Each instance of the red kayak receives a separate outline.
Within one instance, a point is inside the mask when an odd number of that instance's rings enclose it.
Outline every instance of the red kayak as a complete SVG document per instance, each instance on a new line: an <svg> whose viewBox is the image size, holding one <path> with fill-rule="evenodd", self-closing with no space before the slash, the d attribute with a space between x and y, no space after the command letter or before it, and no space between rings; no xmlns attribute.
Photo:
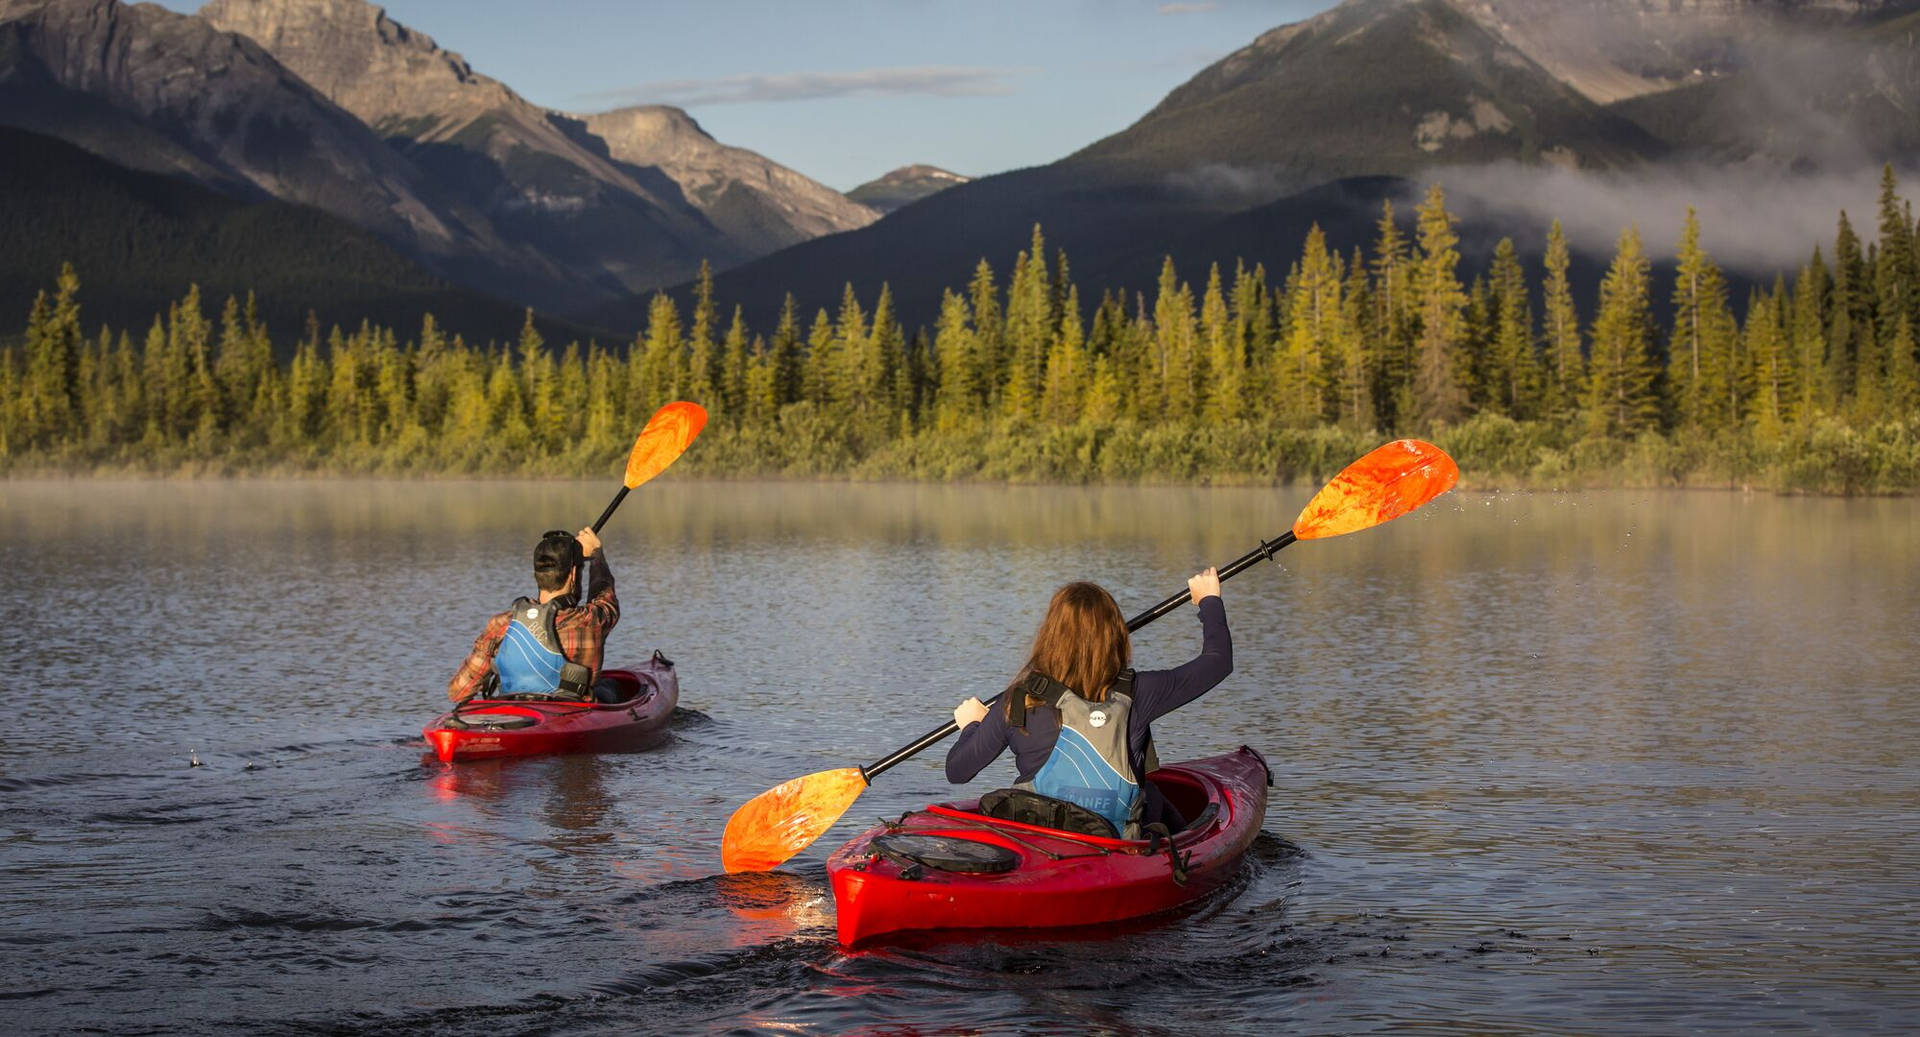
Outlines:
<svg viewBox="0 0 1920 1037"><path fill-rule="evenodd" d="M626 693L622 700L614 703L540 700L474 699L431 721L422 733L440 760L448 762L501 757L567 753L619 751L638 747L668 722L678 700L678 681L672 663L656 651L649 661L634 669L602 669L596 684L615 683Z"/></svg>
<svg viewBox="0 0 1920 1037"><path fill-rule="evenodd" d="M1171 850L1164 839L1131 841L1070 833L979 814L979 801L933 805L866 832L833 853L826 864L836 904L839 941L849 947L889 934L926 930L1078 927L1111 923L1174 910L1206 896L1233 877L1264 819L1269 773L1260 754L1244 746L1234 753L1161 768L1147 776L1191 823L1173 836Z"/></svg>

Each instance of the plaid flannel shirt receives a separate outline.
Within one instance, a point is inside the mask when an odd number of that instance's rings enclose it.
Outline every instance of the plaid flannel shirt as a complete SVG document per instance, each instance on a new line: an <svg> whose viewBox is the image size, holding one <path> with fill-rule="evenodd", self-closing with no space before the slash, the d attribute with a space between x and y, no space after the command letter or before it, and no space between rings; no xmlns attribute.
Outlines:
<svg viewBox="0 0 1920 1037"><path fill-rule="evenodd" d="M595 591L587 604L558 611L555 615L555 632L566 660L586 666L597 676L601 666L606 636L618 621L620 612L613 579L603 547L588 561L589 585ZM492 616L448 686L448 697L456 702L482 689L493 670L492 659L511 622L511 609Z"/></svg>

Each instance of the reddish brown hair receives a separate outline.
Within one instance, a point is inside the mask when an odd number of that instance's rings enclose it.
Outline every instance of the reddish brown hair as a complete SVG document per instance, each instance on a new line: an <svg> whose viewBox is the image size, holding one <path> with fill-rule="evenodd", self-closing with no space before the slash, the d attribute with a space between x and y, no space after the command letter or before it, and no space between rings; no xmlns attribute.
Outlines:
<svg viewBox="0 0 1920 1037"><path fill-rule="evenodd" d="M1124 618L1112 596L1101 586L1086 581L1067 584L1055 592L1038 630L1026 668L1041 673L1071 687L1092 701L1104 701L1108 690L1130 659L1130 641ZM1029 698L1029 708L1044 704Z"/></svg>

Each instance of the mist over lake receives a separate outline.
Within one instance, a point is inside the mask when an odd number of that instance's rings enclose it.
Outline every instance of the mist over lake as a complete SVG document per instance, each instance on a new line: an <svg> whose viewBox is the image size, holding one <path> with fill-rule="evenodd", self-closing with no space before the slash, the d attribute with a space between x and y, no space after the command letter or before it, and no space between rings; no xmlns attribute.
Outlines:
<svg viewBox="0 0 1920 1037"><path fill-rule="evenodd" d="M645 752L445 766L426 757L418 729L445 706L444 685L488 614L527 591L526 554L540 529L584 524L606 503L603 482L8 481L0 491L0 567L14 611L0 657L20 692L0 747L0 1029L407 1033L992 1030L1159 1032L1388 1031L1436 1024L1477 1032L1904 1031L1915 1013L1918 736L1920 505L1910 499L1818 499L1724 492L1454 493L1377 530L1295 546L1225 585L1236 670L1221 687L1154 725L1168 762L1253 746L1274 770L1264 830L1237 881L1191 914L1124 931L1035 940L997 936L850 953L835 945L825 855L879 818L950 797L936 749L883 775L827 837L774 873L721 876L719 834L733 807L780 780L871 760L941 722L961 696L997 692L1017 665L1054 586L1097 579L1131 614L1290 525L1313 489L1079 488L659 481L634 492L604 534L624 611L606 652L609 666L662 650L679 664L682 711ZM1198 650L1199 626L1186 609L1135 635L1136 663L1170 667ZM964 794L1013 778L1002 760Z"/></svg>

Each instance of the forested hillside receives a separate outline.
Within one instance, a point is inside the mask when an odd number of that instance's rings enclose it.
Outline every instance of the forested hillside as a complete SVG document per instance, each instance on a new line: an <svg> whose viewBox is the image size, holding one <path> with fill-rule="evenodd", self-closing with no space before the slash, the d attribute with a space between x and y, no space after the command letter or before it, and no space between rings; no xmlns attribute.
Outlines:
<svg viewBox="0 0 1920 1037"><path fill-rule="evenodd" d="M1545 232L1544 267L1529 271L1513 241L1502 241L1484 270L1462 270L1454 219L1436 186L1407 222L1387 207L1370 251L1333 252L1316 226L1287 271L1221 266L1183 271L1166 261L1155 292L1101 297L1087 321L1067 255L1049 252L1039 227L1005 272L982 261L969 282L948 287L933 327L909 333L885 288L868 300L848 288L836 312L786 310L772 327L752 328L702 280L690 313L657 294L643 332L630 344L547 344L530 319L511 348L478 347L426 320L419 329L304 329L287 365L274 364L270 332L235 298L215 308L192 291L146 328L86 330L81 279L70 269L32 307L23 345L0 358L0 466L11 472L75 470L581 474L612 471L651 409L676 397L705 403L714 422L678 471L876 478L1272 482L1328 474L1387 435L1426 434L1455 453L1471 483L1561 486L1597 483L1739 485L1844 493L1906 491L1920 485L1920 230L1888 167L1869 245L1843 213L1833 241L1764 289L1734 300L1690 213L1672 281L1653 277L1648 245L1631 226L1622 231L1594 313L1580 313L1568 278L1569 252L1557 222ZM1656 297L1670 301L1672 319L1656 321Z"/></svg>

